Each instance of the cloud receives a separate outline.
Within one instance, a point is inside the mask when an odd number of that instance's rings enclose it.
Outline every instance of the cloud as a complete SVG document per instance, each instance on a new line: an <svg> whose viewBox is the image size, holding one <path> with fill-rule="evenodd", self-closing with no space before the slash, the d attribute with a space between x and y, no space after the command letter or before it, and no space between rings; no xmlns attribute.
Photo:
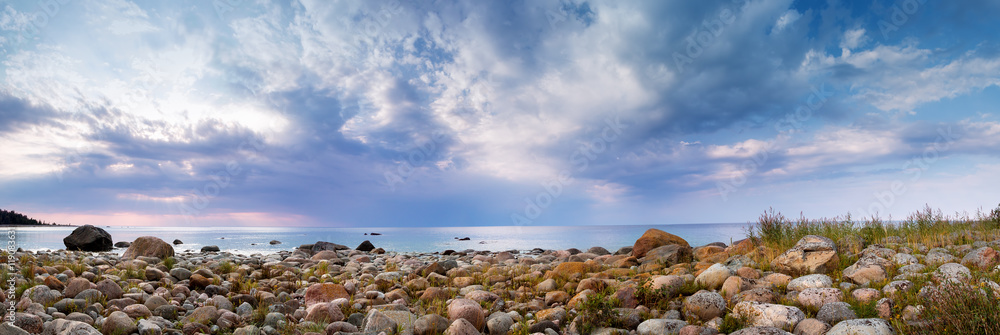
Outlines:
<svg viewBox="0 0 1000 335"><path fill-rule="evenodd" d="M766 201L784 200L781 187L814 189L811 183L847 184L831 194L856 194L935 143L939 128L951 127L964 135L941 157L995 157L996 120L938 106L941 101L981 98L985 116L1000 73L995 47L977 23L957 23L986 15L954 4L927 4L921 13L943 13L939 16L915 16L890 39L878 39L879 4L801 3L785 0L702 2L409 2L246 2L219 12L209 2L186 5L119 2L70 2L36 39L5 45L0 101L0 144L11 159L0 163L1 186L30 190L17 204L42 204L52 192L61 208L171 217L179 214L178 206L208 200L195 216L206 220L259 221L294 212L312 224L413 224L503 223L545 184L563 173L569 174L564 194L539 220L596 223L617 210L637 212L627 219L652 223L667 212L741 213ZM0 16L5 42L28 27L31 8L6 6ZM784 131L774 127L803 111L817 88L834 95ZM748 180L728 203L720 203L717 185L742 174ZM223 178L229 178L216 196L202 196ZM960 42L943 41L944 36L963 36ZM717 214L728 219L743 214Z"/></svg>

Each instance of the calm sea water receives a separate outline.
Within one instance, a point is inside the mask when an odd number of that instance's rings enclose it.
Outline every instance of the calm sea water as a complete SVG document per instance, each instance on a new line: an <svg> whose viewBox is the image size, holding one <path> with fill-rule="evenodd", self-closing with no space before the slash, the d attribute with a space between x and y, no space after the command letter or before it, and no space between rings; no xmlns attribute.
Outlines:
<svg viewBox="0 0 1000 335"><path fill-rule="evenodd" d="M601 246L613 252L622 246L629 246L649 228L657 228L682 237L694 246L715 242L729 243L745 237L744 224L681 224L650 226L504 226L482 227L432 227L340 228L236 227L101 227L111 234L115 242L131 241L141 236L156 236L170 243L177 238L185 243L174 247L178 251L198 251L205 245L215 245L226 251L243 254L272 253L283 250L291 250L299 245L325 241L341 244L353 248L368 239L376 246L390 251L411 252L432 252L450 249L457 250L473 249L490 251L577 248L583 250L593 246ZM65 247L61 239L70 234L75 227L16 227L15 245L26 250L57 250ZM469 241L458 241L456 237L470 237ZM277 245L267 244L272 240L282 241ZM375 236L363 234L373 232L382 233ZM120 253L125 249L114 249Z"/></svg>

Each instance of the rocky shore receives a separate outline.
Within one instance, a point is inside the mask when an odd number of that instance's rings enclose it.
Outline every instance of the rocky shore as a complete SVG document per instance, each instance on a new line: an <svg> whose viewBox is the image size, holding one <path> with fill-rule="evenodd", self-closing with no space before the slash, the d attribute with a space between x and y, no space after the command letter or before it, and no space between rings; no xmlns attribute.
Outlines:
<svg viewBox="0 0 1000 335"><path fill-rule="evenodd" d="M172 244L151 236L133 240L123 255L98 251L14 252L15 272L5 272L0 300L11 312L0 327L0 334L104 335L215 334L253 335L262 334L612 334L895 334L899 325L918 325L925 321L922 305L909 304L908 294L931 297L948 284L1000 290L990 275L1000 272L999 241L973 240L966 244L936 248L889 238L882 244L865 245L857 240L834 241L823 236L805 236L793 247L763 262L767 249L748 239L728 245L719 242L693 248L682 238L651 228L632 245L612 252L603 248L490 252L469 250L434 253L387 252L368 242L354 248L322 241L274 254L245 256L215 251L175 253ZM88 248L86 237L110 249L110 238L94 230L66 240L67 247Z"/></svg>

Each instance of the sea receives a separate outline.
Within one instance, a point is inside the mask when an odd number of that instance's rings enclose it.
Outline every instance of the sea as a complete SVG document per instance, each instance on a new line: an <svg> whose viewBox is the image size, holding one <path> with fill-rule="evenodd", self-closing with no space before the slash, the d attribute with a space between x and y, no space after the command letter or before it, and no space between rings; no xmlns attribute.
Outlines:
<svg viewBox="0 0 1000 335"><path fill-rule="evenodd" d="M176 252L192 251L197 252L204 246L215 245L222 250L238 254L269 254L320 241L332 242L354 248L365 240L388 251L429 253L450 250L526 251L536 248L561 250L571 248L584 250L597 245L613 252L622 247L631 246L647 229L656 228L684 238L693 247L715 242L722 242L728 244L746 237L746 223L705 223L700 224L584 226L509 226L344 228L298 227L141 227L99 226L110 234L115 242L126 241L130 242L141 236L154 236L170 243L177 239L184 243L173 246ZM62 240L76 227L15 227L12 235L8 226L6 247L12 244L18 248L34 251L52 251L65 248ZM123 253L125 248L115 248L114 252ZM280 244L268 244L273 240L280 241Z"/></svg>

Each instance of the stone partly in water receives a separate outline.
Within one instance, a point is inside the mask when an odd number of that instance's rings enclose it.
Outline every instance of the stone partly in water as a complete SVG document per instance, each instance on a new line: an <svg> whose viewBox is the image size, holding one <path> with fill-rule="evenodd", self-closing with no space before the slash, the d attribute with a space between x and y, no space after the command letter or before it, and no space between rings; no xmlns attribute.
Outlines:
<svg viewBox="0 0 1000 335"><path fill-rule="evenodd" d="M63 239L66 250L93 251L98 252L105 251L109 251L113 249L113 243L111 235L103 229L90 225L86 225L77 228L68 236Z"/></svg>
<svg viewBox="0 0 1000 335"><path fill-rule="evenodd" d="M785 273L791 275L798 275L818 273L828 273L838 264L839 260L835 243L830 239L825 237L813 235L807 235L800 239L794 246L772 261L771 265L775 271Z"/></svg>
<svg viewBox="0 0 1000 335"><path fill-rule="evenodd" d="M114 248L128 248L131 244L130 242L124 241L120 241L113 244Z"/></svg>
<svg viewBox="0 0 1000 335"><path fill-rule="evenodd" d="M325 250L337 251L338 250L348 250L350 249L346 246L334 243L322 241L318 241L311 246L311 251L315 253L315 252L319 252Z"/></svg>
<svg viewBox="0 0 1000 335"><path fill-rule="evenodd" d="M122 256L122 259L134 259L138 257L154 257L162 259L174 256L174 251L172 246L159 238L151 236L144 236L138 238L133 242L131 244Z"/></svg>
<svg viewBox="0 0 1000 335"><path fill-rule="evenodd" d="M690 246L687 241L677 236L652 227L646 231L639 239L637 239L632 249L633 256L640 258L645 256L647 252L655 248L665 245L678 245L686 247L690 250Z"/></svg>
<svg viewBox="0 0 1000 335"><path fill-rule="evenodd" d="M375 249L374 245L369 241L365 240L355 249L359 251L367 252L371 251Z"/></svg>
<svg viewBox="0 0 1000 335"><path fill-rule="evenodd" d="M201 252L219 252L220 250L220 248L218 246L214 245L208 245L210 246L205 246L201 248Z"/></svg>

